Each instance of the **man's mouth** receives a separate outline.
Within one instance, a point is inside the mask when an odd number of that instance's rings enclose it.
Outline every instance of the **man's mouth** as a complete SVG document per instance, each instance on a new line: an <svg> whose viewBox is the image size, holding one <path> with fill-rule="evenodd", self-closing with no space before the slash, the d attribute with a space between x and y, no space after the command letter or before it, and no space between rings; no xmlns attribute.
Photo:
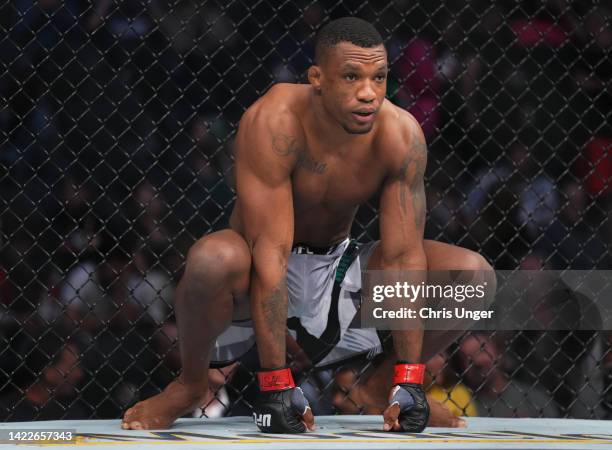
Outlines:
<svg viewBox="0 0 612 450"><path fill-rule="evenodd" d="M360 111L355 111L352 113L356 120L361 123L366 123L370 122L374 119L376 111L372 110L364 110Z"/></svg>

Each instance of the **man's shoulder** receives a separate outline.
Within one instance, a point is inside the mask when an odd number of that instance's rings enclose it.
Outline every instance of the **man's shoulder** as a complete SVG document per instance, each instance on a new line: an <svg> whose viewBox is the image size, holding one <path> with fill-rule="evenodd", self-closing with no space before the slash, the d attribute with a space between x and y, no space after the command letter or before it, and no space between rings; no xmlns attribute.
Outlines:
<svg viewBox="0 0 612 450"><path fill-rule="evenodd" d="M261 173L263 177L269 177L273 175L271 168L276 166L279 177L283 177L293 169L298 153L304 142L304 133L301 121L300 101L304 103L303 97L308 96L307 87L303 85L277 84L247 109L241 118L235 146L235 157L237 168L244 161L252 168Z"/></svg>
<svg viewBox="0 0 612 450"><path fill-rule="evenodd" d="M380 112L380 123L377 132L377 140L382 141L387 145L401 144L405 141L410 141L415 133L420 132L420 127L417 121L412 114L400 107L385 99Z"/></svg>
<svg viewBox="0 0 612 450"><path fill-rule="evenodd" d="M279 83L274 85L245 111L242 121L255 121L263 119L267 121L272 121L272 125L278 121L283 122L291 121L298 123L311 88L309 85L284 83Z"/></svg>
<svg viewBox="0 0 612 450"><path fill-rule="evenodd" d="M380 112L380 122L377 130L375 139L377 150L381 156L391 161L393 166L400 164L413 150L415 142L423 140L422 130L417 120L409 112L387 100L386 99Z"/></svg>

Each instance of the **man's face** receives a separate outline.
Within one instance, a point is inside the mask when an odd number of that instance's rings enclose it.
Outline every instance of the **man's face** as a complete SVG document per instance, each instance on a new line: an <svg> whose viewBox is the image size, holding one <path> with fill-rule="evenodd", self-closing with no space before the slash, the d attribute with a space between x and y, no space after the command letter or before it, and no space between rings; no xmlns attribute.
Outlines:
<svg viewBox="0 0 612 450"><path fill-rule="evenodd" d="M363 48L350 43L342 42L329 49L319 67L320 73L320 89L323 105L336 121L350 134L361 134L368 133L372 128L386 93L387 75L388 68L386 51L383 45L370 48Z"/></svg>
<svg viewBox="0 0 612 450"><path fill-rule="evenodd" d="M464 372L463 377L469 386L474 390L479 389L487 384L491 380L498 363L499 356L493 344L489 339L484 337L469 336L464 339L460 345L462 363Z"/></svg>

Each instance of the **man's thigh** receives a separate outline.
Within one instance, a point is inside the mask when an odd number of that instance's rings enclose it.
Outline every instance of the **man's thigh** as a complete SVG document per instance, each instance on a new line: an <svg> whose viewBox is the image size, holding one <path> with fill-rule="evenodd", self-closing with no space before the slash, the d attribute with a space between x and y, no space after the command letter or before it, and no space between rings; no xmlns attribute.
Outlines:
<svg viewBox="0 0 612 450"><path fill-rule="evenodd" d="M428 270L492 270L490 264L478 253L468 249L454 245L432 240L424 239L423 246L427 260ZM381 252L381 247L377 241L376 245L369 258L367 266L369 270L380 270Z"/></svg>
<svg viewBox="0 0 612 450"><path fill-rule="evenodd" d="M428 266L428 270L432 271L441 270L447 270L488 271L493 270L489 263L479 254L471 250L454 245L432 240L423 240L423 246L426 254ZM445 330L425 330L422 353L423 361L427 360L439 352L444 351L448 346L462 335L465 331L461 327ZM378 244L373 251L368 264L368 269L372 270L378 268L377 263L380 259L380 251L381 247ZM387 345L391 342L389 334L385 340ZM390 355L391 359L395 358L395 355Z"/></svg>

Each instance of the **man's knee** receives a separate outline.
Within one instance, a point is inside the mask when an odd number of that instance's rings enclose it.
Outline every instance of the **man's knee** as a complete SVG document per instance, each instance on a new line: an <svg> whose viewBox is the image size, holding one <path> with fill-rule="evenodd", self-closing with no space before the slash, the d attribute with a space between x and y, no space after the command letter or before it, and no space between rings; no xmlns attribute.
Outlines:
<svg viewBox="0 0 612 450"><path fill-rule="evenodd" d="M479 306L489 308L495 299L495 295L497 288L497 279L492 265L481 255L475 252L466 249L465 262L465 269L473 273L471 284L478 285L482 285L486 286L485 291L484 304ZM478 306L475 302L473 306Z"/></svg>
<svg viewBox="0 0 612 450"><path fill-rule="evenodd" d="M248 273L250 269L251 255L247 245L243 238L236 233L230 230L224 230L206 236L198 240L189 250L187 257L186 274L189 274L222 280Z"/></svg>
<svg viewBox="0 0 612 450"><path fill-rule="evenodd" d="M470 250L466 250L464 255L462 259L462 265L464 270L481 271L493 271L491 264L480 254Z"/></svg>

